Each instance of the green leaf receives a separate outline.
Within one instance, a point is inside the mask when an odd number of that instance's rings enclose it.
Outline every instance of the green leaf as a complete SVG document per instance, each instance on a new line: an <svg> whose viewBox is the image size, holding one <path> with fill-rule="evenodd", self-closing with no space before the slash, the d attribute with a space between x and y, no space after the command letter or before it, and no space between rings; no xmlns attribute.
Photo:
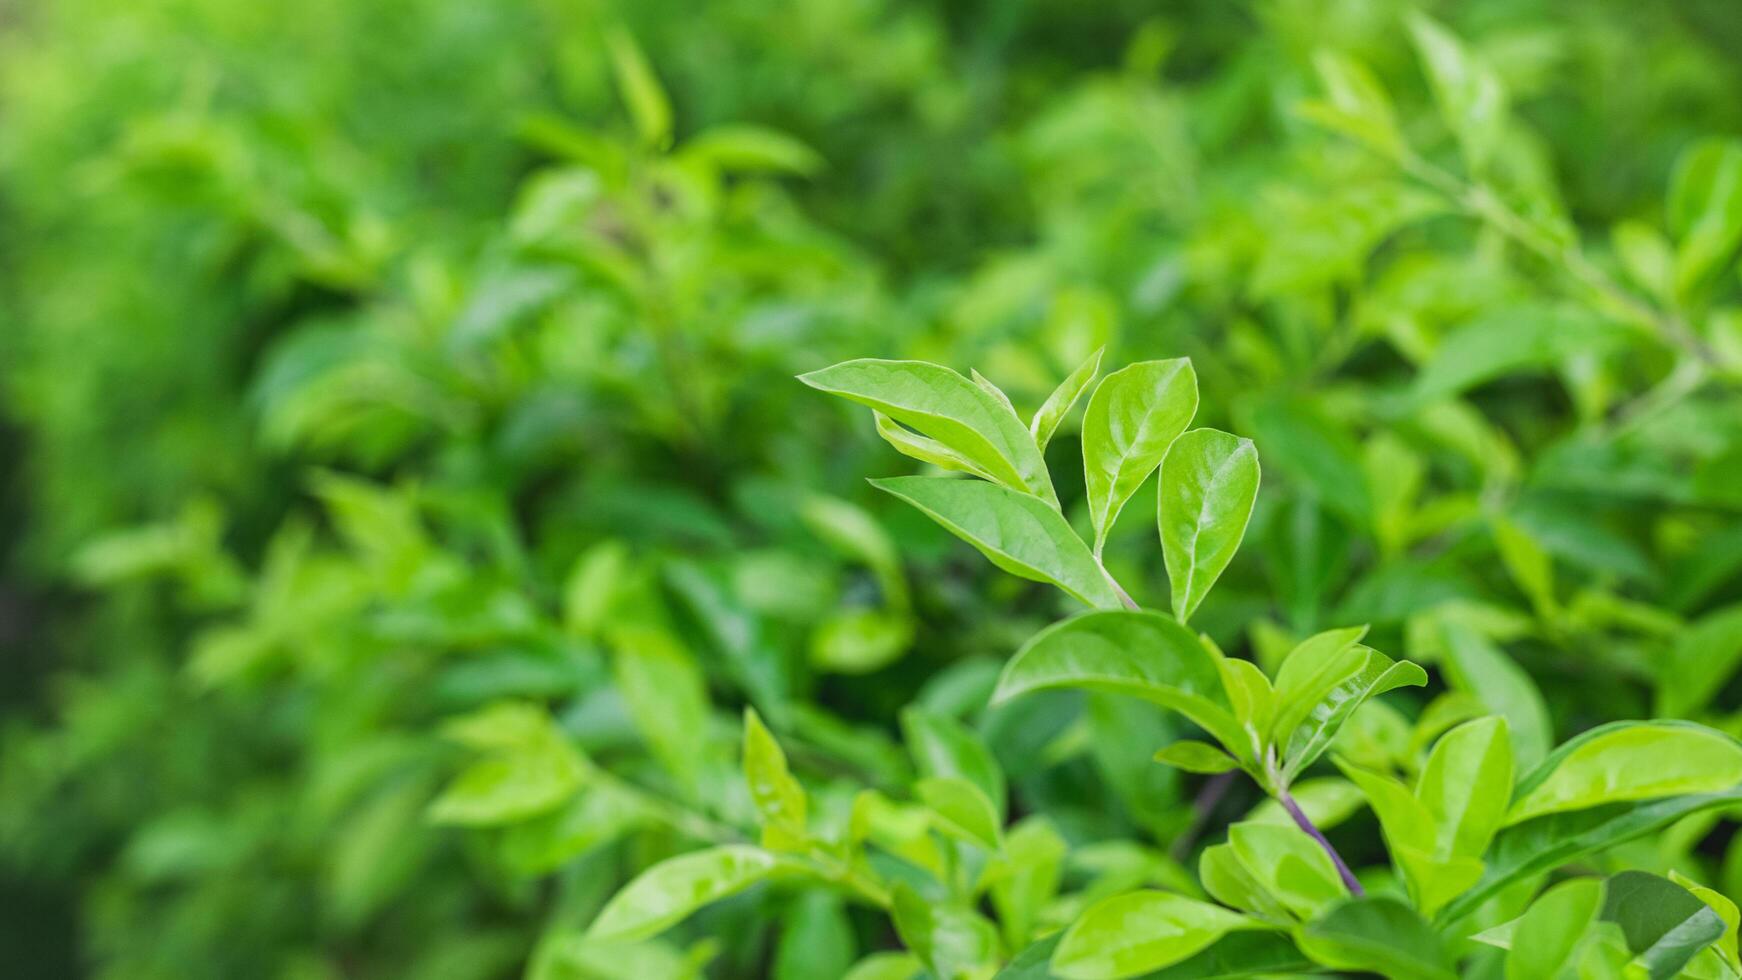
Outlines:
<svg viewBox="0 0 1742 980"><path fill-rule="evenodd" d="M1623 221L1613 227L1611 237L1616 256L1632 281L1660 300L1668 300L1674 297L1675 259L1670 243L1654 228L1638 221Z"/></svg>
<svg viewBox="0 0 1742 980"><path fill-rule="evenodd" d="M820 976L844 976L850 968L856 947L853 929L840 897L825 891L807 891L796 898L782 918L772 974L773 980L805 980Z"/></svg>
<svg viewBox="0 0 1742 980"><path fill-rule="evenodd" d="M1685 721L1616 722L1588 731L1562 745L1518 785L1504 823L1509 826L1547 814L1583 809L1609 803L1722 792L1742 785L1742 745L1729 735Z"/></svg>
<svg viewBox="0 0 1742 980"><path fill-rule="evenodd" d="M673 123L670 102L663 88L633 37L623 30L611 30L605 35L618 88L644 144L655 149L663 149L671 144Z"/></svg>
<svg viewBox="0 0 1742 980"><path fill-rule="evenodd" d="M1252 411L1250 422L1253 437L1267 465L1273 465L1319 504L1345 518L1355 528L1367 528L1373 524L1374 503L1361 450L1347 429L1307 399L1279 397L1265 400Z"/></svg>
<svg viewBox="0 0 1742 980"><path fill-rule="evenodd" d="M1506 717L1515 764L1520 770L1534 767L1546 754L1553 738L1548 711L1540 693L1527 673L1482 635L1466 624L1448 619L1440 624L1443 641L1442 666L1451 687L1474 694L1491 712Z"/></svg>
<svg viewBox="0 0 1742 980"><path fill-rule="evenodd" d="M758 848L741 845L727 845L670 858L645 870L607 903L587 933L591 942L631 942L655 936L705 905L737 893L773 875L778 865L774 856Z"/></svg>
<svg viewBox="0 0 1742 980"><path fill-rule="evenodd" d="M692 793L701 793L703 772L715 761L714 747L706 738L710 708L703 675L689 654L674 637L660 629L624 625L611 631L610 641L614 649L613 670L617 686L642 737L656 759Z"/></svg>
<svg viewBox="0 0 1742 980"><path fill-rule="evenodd" d="M927 965L935 977L948 978L977 975L997 958L998 941L995 928L981 916L971 910L954 905L929 902L905 882L898 882L893 891L892 915L897 932L903 943Z"/></svg>
<svg viewBox="0 0 1742 980"><path fill-rule="evenodd" d="M1453 331L1443 339L1416 379L1410 395L1418 406L1447 398L1491 380L1528 369L1544 369L1558 366L1575 357L1592 357L1612 348L1627 336L1626 329L1580 309L1515 304L1483 315Z"/></svg>
<svg viewBox="0 0 1742 980"><path fill-rule="evenodd" d="M808 528L820 538L842 553L865 563L877 577L884 601L891 608L905 610L909 605L908 589L897 547L885 529L865 510L845 500L818 494L806 498L799 513Z"/></svg>
<svg viewBox="0 0 1742 980"><path fill-rule="evenodd" d="M856 675L873 673L900 659L908 650L913 640L914 624L910 614L888 612L876 609L849 609L824 618L812 633L809 646L809 661L817 670L829 673Z"/></svg>
<svg viewBox="0 0 1742 980"><path fill-rule="evenodd" d="M1478 884L1447 906L1440 918L1453 923L1514 883L1563 866L1586 855L1606 850L1689 816L1742 803L1742 787L1718 793L1682 795L1647 801L1605 804L1585 810L1550 814L1500 831L1485 859L1486 871Z"/></svg>
<svg viewBox="0 0 1742 980"><path fill-rule="evenodd" d="M992 806L1001 824L1005 811L1006 779L995 758L978 733L953 718L918 708L909 708L902 712L900 723L907 746L921 776L956 778L965 780L977 787Z"/></svg>
<svg viewBox="0 0 1742 980"><path fill-rule="evenodd" d="M1595 920L1604 902L1605 886L1599 878L1580 878L1560 883L1544 892L1513 925L1512 934L1530 937L1528 942L1510 943L1506 966L1506 980L1558 980L1575 967L1582 951L1586 931Z"/></svg>
<svg viewBox="0 0 1742 980"><path fill-rule="evenodd" d="M1454 856L1480 857L1502 824L1509 802L1513 780L1512 756L1505 718L1494 716L1470 721L1451 730L1436 743L1417 784L1416 795L1438 826L1433 853L1442 858Z"/></svg>
<svg viewBox="0 0 1742 980"><path fill-rule="evenodd" d="M1006 403L963 376L942 366L923 362L862 359L844 362L801 376L799 380L817 389L864 404L942 444L948 450L1011 489L1039 497L1056 508L1057 500L1043 460L1032 435Z"/></svg>
<svg viewBox="0 0 1742 980"><path fill-rule="evenodd" d="M1457 37L1431 18L1417 12L1408 17L1412 39L1426 67L1441 114L1457 138L1468 166L1474 172L1481 172L1503 136L1506 121L1506 94L1498 77L1490 68L1472 56Z"/></svg>
<svg viewBox="0 0 1742 980"><path fill-rule="evenodd" d="M1725 933L1715 944L1721 957L1737 972L1742 973L1742 961L1738 955L1738 930L1742 920L1742 914L1732 900L1713 889L1703 886L1672 869L1669 876L1672 881L1688 890L1714 911L1725 924Z"/></svg>
<svg viewBox="0 0 1742 980"><path fill-rule="evenodd" d="M769 173L808 176L822 169L824 161L816 151L790 135L762 127L740 124L727 124L710 128L685 142L682 153L686 159L703 161L712 166L731 173Z"/></svg>
<svg viewBox="0 0 1742 980"><path fill-rule="evenodd" d="M1099 347L1055 389L1036 412L1030 424L1030 430L1038 448L1043 451L1061 423L1095 378L1098 373L1104 350Z"/></svg>
<svg viewBox="0 0 1742 980"><path fill-rule="evenodd" d="M1046 906L1056 896L1069 846L1045 817L1035 816L1022 821L1005 836L1002 849L988 865L982 877L982 884L988 888L1009 948L1021 948L1027 945Z"/></svg>
<svg viewBox="0 0 1742 980"><path fill-rule="evenodd" d="M880 412L873 412L877 434L899 452L909 457L944 469L967 473L992 482L998 482L996 477L940 442L921 435L901 425Z"/></svg>
<svg viewBox="0 0 1742 980"><path fill-rule="evenodd" d="M1665 878L1642 871L1624 871L1609 878L1600 919L1619 925L1637 964L1645 967L1652 980L1667 980L1678 975L1682 969L1698 952L1715 942L1724 934L1725 925L1718 913L1686 889Z"/></svg>
<svg viewBox="0 0 1742 980"><path fill-rule="evenodd" d="M1302 951L1317 963L1336 969L1374 972L1393 980L1455 980L1457 975L1438 935L1408 906L1392 897L1353 898L1319 920L1300 928L1296 939Z"/></svg>
<svg viewBox="0 0 1742 980"><path fill-rule="evenodd" d="M1381 84L1364 65L1352 58L1330 50L1321 50L1315 54L1314 64L1326 92L1326 101L1303 104L1302 112L1317 123L1355 139L1382 155L1395 158L1402 155L1406 147L1389 98Z"/></svg>
<svg viewBox="0 0 1742 980"><path fill-rule="evenodd" d="M1000 821L991 802L980 788L968 780L954 777L934 777L919 779L915 785L916 796L941 820L941 828L955 836L991 851L999 850L1001 835Z"/></svg>
<svg viewBox="0 0 1742 980"><path fill-rule="evenodd" d="M1290 924L1296 917L1283 903L1270 893L1256 875L1249 870L1230 844L1211 845L1204 850L1199 859L1199 878L1205 891L1217 901L1274 924Z"/></svg>
<svg viewBox="0 0 1742 980"><path fill-rule="evenodd" d="M516 822L502 831L502 860L519 874L532 876L550 873L571 860L655 821L654 810L640 794L607 779L587 784L567 805L533 819Z"/></svg>
<svg viewBox="0 0 1742 980"><path fill-rule="evenodd" d="M428 818L435 823L469 826L495 826L517 823L551 811L570 799L582 786L589 770L589 764L542 708L517 702L502 702L447 723L443 732L451 739L491 753L464 769L429 806Z"/></svg>
<svg viewBox="0 0 1742 980"><path fill-rule="evenodd" d="M784 753L753 708L745 707L743 771L749 791L765 825L764 844L771 847L768 831L774 831L778 839L790 842L802 840L807 834L807 801L803 788L789 772Z"/></svg>
<svg viewBox="0 0 1742 980"><path fill-rule="evenodd" d="M1367 626L1337 628L1319 633L1298 644L1285 656L1275 674L1276 719L1273 723L1273 733L1278 740L1286 740L1331 690L1358 674L1366 663L1369 651L1358 645L1367 632Z"/></svg>
<svg viewBox="0 0 1742 980"><path fill-rule="evenodd" d="M872 954L859 961L843 976L842 980L913 980L923 969L923 965L916 957L904 953L882 952Z"/></svg>
<svg viewBox="0 0 1742 980"><path fill-rule="evenodd" d="M1198 397L1196 376L1188 358L1138 362L1106 376L1092 394L1083 418L1082 437L1086 491L1097 555L1125 503L1160 464L1168 449L1197 413Z"/></svg>
<svg viewBox="0 0 1742 980"><path fill-rule="evenodd" d="M1683 716L1705 707L1734 674L1738 663L1742 661L1742 603L1736 603L1706 614L1677 633L1672 647L1659 670L1655 713L1662 715Z"/></svg>
<svg viewBox="0 0 1742 980"><path fill-rule="evenodd" d="M1220 749L1207 743L1187 740L1173 743L1157 751L1153 761L1189 772L1205 774L1212 774L1230 771L1239 767L1238 762Z"/></svg>
<svg viewBox="0 0 1742 980"><path fill-rule="evenodd" d="M1088 605L1110 609L1122 605L1097 561L1058 511L1036 498L985 482L947 478L898 477L872 481L873 485L913 505L983 553L997 566L1024 579L1051 583Z"/></svg>
<svg viewBox="0 0 1742 980"><path fill-rule="evenodd" d="M1229 844L1241 863L1263 888L1300 919L1311 919L1328 906L1346 897L1348 890L1326 852L1317 842L1297 827L1247 821L1235 824L1229 830Z"/></svg>
<svg viewBox="0 0 1742 980"><path fill-rule="evenodd" d="M1138 697L1180 712L1226 745L1239 745L1244 736L1229 712L1216 658L1186 629L1171 618L1151 612L1093 612L1056 624L1036 635L1006 665L992 699L998 704L1026 692L1055 688L1081 688Z"/></svg>
<svg viewBox="0 0 1742 980"><path fill-rule="evenodd" d="M1359 768L1339 759L1338 765L1349 779L1360 787L1380 821L1394 864L1402 874L1419 911L1428 916L1477 883L1483 872L1483 864L1474 857L1441 855L1435 852L1436 821L1429 809L1399 781L1388 775Z"/></svg>
<svg viewBox="0 0 1742 980"><path fill-rule="evenodd" d="M1669 227L1679 243L1676 258L1676 283L1678 292L1687 293L1730 258L1742 238L1742 144L1734 140L1707 140L1683 154L1672 177L1668 200Z"/></svg>
<svg viewBox="0 0 1742 980"><path fill-rule="evenodd" d="M1284 775L1289 781L1319 758L1358 709L1370 699L1404 686L1424 686L1428 679L1425 671L1416 664L1406 661L1395 662L1381 653L1357 646L1366 656L1360 668L1335 685L1318 700L1288 738L1286 745Z"/></svg>
<svg viewBox="0 0 1742 980"><path fill-rule="evenodd" d="M1050 960L1054 975L1069 980L1110 980L1138 976L1178 963L1205 949L1231 931L1258 927L1256 923L1237 913L1179 895L1156 891L1136 891L1104 899L1089 907L1064 934Z"/></svg>
<svg viewBox="0 0 1742 980"><path fill-rule="evenodd" d="M1182 622L1187 621L1231 560L1243 538L1256 501L1260 480L1260 467L1254 443L1214 429L1195 429L1178 436L1163 460L1159 481L1158 526L1172 593L1173 614Z"/></svg>
<svg viewBox="0 0 1742 980"><path fill-rule="evenodd" d="M1144 980L1227 980L1231 978L1283 976L1307 972L1312 966L1287 937L1274 932L1236 931L1227 934L1203 950L1175 964L1143 975ZM994 980L1053 980L1057 976L1050 968L1050 961L1064 933L1056 933L1024 949Z"/></svg>

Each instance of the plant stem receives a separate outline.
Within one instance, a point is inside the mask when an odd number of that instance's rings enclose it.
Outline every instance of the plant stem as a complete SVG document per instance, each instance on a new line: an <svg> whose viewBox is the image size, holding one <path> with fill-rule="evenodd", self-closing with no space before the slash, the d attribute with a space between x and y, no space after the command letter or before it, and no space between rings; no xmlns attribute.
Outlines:
<svg viewBox="0 0 1742 980"><path fill-rule="evenodd" d="M1189 828L1175 840L1169 852L1176 860L1185 858L1200 835L1213 812L1233 783L1236 773L1231 771L1213 775L1202 785L1193 803L1194 818Z"/></svg>
<svg viewBox="0 0 1742 980"><path fill-rule="evenodd" d="M1298 827L1315 840L1329 856L1343 882L1354 896L1364 896L1364 890L1337 851L1300 808L1286 789L1280 789L1276 798L1292 818Z"/></svg>
<svg viewBox="0 0 1742 980"><path fill-rule="evenodd" d="M1097 555L1096 562L1101 567L1102 574L1124 606L1130 611L1139 611L1140 607L1105 567Z"/></svg>

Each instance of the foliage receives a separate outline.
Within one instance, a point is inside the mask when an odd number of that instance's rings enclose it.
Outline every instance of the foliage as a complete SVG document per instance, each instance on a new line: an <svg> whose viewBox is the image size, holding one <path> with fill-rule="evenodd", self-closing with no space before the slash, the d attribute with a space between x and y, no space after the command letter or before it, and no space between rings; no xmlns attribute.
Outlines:
<svg viewBox="0 0 1742 980"><path fill-rule="evenodd" d="M0 481L0 656L8 666L0 760L0 943L40 975L235 977L1193 977L1363 970L1393 977L1736 976L1742 648L1742 103L1742 21L1729 4L1308 2L1136 5L506 0L323 0L295 15L227 0L17 3L0 36L0 445L17 464ZM54 896L76 901L77 938L39 928Z"/></svg>

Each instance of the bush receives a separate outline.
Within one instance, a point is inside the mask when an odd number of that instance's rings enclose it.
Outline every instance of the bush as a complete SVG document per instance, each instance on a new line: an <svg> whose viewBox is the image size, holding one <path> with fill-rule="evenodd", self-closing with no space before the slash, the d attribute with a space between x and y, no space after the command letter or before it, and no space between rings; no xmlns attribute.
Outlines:
<svg viewBox="0 0 1742 980"><path fill-rule="evenodd" d="M24 975L272 977L1172 977L1352 970L1394 976L1733 975L1742 848L1731 846L1742 768L1734 674L1742 661L1742 108L1735 102L1742 20L1727 4L1349 3L1028 5L730 0L709 4L326 0L294 16L223 0L24 3L0 40L0 201L5 204L0 443L8 446L0 641L12 670L0 747L0 915Z"/></svg>

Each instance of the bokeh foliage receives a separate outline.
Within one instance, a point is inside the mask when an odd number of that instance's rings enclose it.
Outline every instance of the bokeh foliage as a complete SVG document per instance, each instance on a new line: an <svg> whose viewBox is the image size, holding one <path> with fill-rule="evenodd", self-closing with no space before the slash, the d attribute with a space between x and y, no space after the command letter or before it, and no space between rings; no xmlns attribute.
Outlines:
<svg viewBox="0 0 1742 980"><path fill-rule="evenodd" d="M1246 543L1192 621L1226 649L1271 667L1297 640L1335 624L1370 623L1369 645L1428 665L1434 683L1370 707L1343 737L1346 756L1410 774L1446 718L1500 712L1522 757L1614 718L1683 717L1742 734L1734 675L1742 657L1742 60L1742 15L1732 3L1337 0L1182 4L829 0L317 0L287 8L226 0L17 0L0 8L0 656L0 861L20 883L0 931L44 965L108 978L613 976L624 967L581 938L607 897L642 868L748 823L754 805L737 776L742 707L759 711L830 825L845 825L861 788L885 795L894 827L926 767L923 732L967 730L996 757L1018 814L1043 814L1070 848L1061 900L1035 913L1055 928L1092 899L1143 884L1191 890L1190 853L1259 801L1238 791L1207 816L1192 809L1199 781L1150 762L1184 727L1112 700L1063 694L988 708L1000 666L1031 634L1081 605L997 571L863 479L909 473L864 418L792 379L849 357L918 357L986 373L1028 411L1099 347L1110 365L1189 355L1201 390L1200 420L1254 439L1266 474ZM634 975L822 976L899 942L884 919L826 893L765 887L722 904L644 947ZM1742 895L1742 850L1721 810L1595 858L1597 869L1669 871ZM1170 590L1143 504L1109 530L1105 561L1146 607L1166 608ZM1328 764L1318 774L1336 839L1357 866L1380 863L1375 822ZM1046 449L1066 514L1089 524L1073 418ZM1451 85L1421 38L1420 11L1435 16L1481 71ZM49 900L66 902L69 934L41 931Z"/></svg>

